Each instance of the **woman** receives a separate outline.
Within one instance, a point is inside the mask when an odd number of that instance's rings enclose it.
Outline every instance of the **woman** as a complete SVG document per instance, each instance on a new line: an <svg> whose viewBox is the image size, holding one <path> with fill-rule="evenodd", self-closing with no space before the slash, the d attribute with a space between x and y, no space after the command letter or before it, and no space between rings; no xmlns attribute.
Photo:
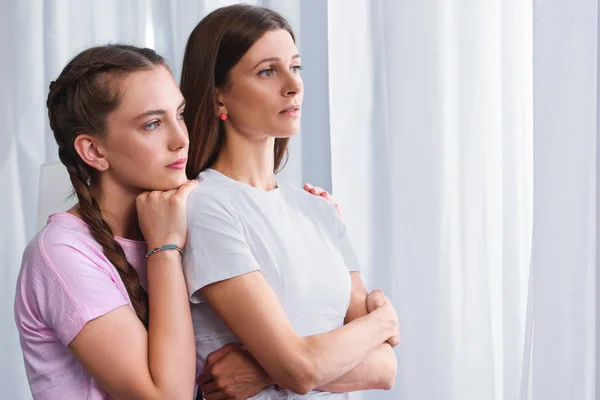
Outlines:
<svg viewBox="0 0 600 400"><path fill-rule="evenodd" d="M188 182L185 173L188 150L188 134L183 118L185 102L164 59L151 50L122 45L108 45L88 49L77 55L51 84L47 102L50 124L59 148L59 157L67 169L79 203L67 212L50 216L48 223L31 241L25 250L16 289L15 316L32 394L35 399L82 399L192 399L196 370L193 330L179 252L186 240L186 199L196 182ZM327 197L327 193L314 192Z"/></svg>
<svg viewBox="0 0 600 400"><path fill-rule="evenodd" d="M181 89L188 102L185 118L190 136L190 159L187 166L188 178L198 178L200 185L190 196L188 207L188 233L184 269L192 306L199 367L205 369L201 382L205 399L244 397L258 393L256 399L281 398L280 387L308 398L346 399L349 391L377 388L390 388L395 378L396 362L392 347L398 343L397 315L385 297L377 306L367 305L367 293L360 277L358 265L344 227L331 204L277 180L275 175L284 160L289 138L298 131L303 92L299 57L291 28L285 19L272 10L246 5L235 5L216 10L204 18L193 31L188 41L183 62ZM242 360L244 371L253 371L255 387L225 392L220 390L229 374L235 382ZM215 353L222 346L239 342L244 346L229 346ZM236 361L225 361L230 354L237 354Z"/></svg>

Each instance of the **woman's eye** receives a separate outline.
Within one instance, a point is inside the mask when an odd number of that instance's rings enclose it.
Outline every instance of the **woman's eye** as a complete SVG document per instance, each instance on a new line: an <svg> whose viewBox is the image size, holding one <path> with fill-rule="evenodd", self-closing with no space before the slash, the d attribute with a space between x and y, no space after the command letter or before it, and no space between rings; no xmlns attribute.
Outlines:
<svg viewBox="0 0 600 400"><path fill-rule="evenodd" d="M293 73L297 73L302 70L302 66L300 65L296 65L298 66L293 66L290 68Z"/></svg>
<svg viewBox="0 0 600 400"><path fill-rule="evenodd" d="M275 71L271 68L263 70L262 70L259 72L258 73L259 76L267 77L271 76L274 72Z"/></svg>

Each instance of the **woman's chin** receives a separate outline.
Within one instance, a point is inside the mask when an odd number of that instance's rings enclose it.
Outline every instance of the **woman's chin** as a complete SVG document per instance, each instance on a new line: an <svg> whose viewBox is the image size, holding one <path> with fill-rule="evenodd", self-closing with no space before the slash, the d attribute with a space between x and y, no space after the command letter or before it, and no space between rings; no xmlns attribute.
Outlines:
<svg viewBox="0 0 600 400"><path fill-rule="evenodd" d="M300 129L299 123L297 126L285 127L284 127L280 130L276 136L278 138L290 138L297 135L299 133Z"/></svg>

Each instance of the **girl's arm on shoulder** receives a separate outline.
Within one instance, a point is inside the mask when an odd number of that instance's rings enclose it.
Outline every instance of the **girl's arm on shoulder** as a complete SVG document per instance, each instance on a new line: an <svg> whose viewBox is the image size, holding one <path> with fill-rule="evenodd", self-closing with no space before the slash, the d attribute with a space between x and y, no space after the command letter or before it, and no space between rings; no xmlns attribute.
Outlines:
<svg viewBox="0 0 600 400"><path fill-rule="evenodd" d="M195 372L195 344L189 304L180 253L173 250L159 252L150 256L147 265L149 308L150 317L148 332L131 308L122 306L87 322L69 344L69 348L91 376L115 399L189 399L193 397ZM185 244L187 231L186 210L187 197L196 184L190 181L179 189L165 192L144 193L138 196L136 205L140 227L150 249L172 243L181 246Z"/></svg>

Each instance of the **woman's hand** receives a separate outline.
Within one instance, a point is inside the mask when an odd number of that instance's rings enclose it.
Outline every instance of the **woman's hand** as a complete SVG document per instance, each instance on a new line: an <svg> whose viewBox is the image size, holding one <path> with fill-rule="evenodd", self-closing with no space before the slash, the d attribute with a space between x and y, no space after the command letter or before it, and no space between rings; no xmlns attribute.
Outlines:
<svg viewBox="0 0 600 400"><path fill-rule="evenodd" d="M343 218L343 214L341 209L339 205L328 192L323 189L319 187L315 187L307 183L304 186L304 190L316 196L319 196L324 198L332 203L335 207L335 208L341 219Z"/></svg>
<svg viewBox="0 0 600 400"><path fill-rule="evenodd" d="M397 314L390 300L382 291L378 290L374 290L368 295L367 300L367 309L369 313L381 308L387 310L386 315L391 318L394 319L398 327L398 319ZM400 342L400 334L398 329L398 333L386 341L393 347L397 346Z"/></svg>
<svg viewBox="0 0 600 400"><path fill-rule="evenodd" d="M203 398L207 400L220 399L246 399L257 394L267 386L274 383L267 373L245 349L240 344L228 344L208 356L206 364L202 373L197 379L197 383L203 395Z"/></svg>
<svg viewBox="0 0 600 400"><path fill-rule="evenodd" d="M186 208L188 196L197 185L197 181L188 181L177 190L144 192L136 197L136 206L139 224L141 231L147 243L149 249L169 244L175 244L182 248L185 245L187 233L187 215Z"/></svg>

